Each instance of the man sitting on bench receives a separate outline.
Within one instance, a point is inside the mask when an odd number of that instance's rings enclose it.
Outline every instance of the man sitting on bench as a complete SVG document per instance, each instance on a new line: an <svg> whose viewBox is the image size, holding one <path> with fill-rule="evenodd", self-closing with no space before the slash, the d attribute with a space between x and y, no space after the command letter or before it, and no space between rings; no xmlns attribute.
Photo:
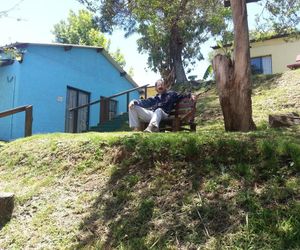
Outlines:
<svg viewBox="0 0 300 250"><path fill-rule="evenodd" d="M138 130L140 127L140 121L149 122L148 127L143 132L159 132L159 126L161 121L167 119L171 111L174 107L175 103L186 97L191 98L195 101L196 96L190 94L186 95L179 94L173 91L168 91L166 86L163 80L158 80L155 84L155 89L157 93L154 97L149 98L140 100L132 100L129 104L129 126L135 130Z"/></svg>

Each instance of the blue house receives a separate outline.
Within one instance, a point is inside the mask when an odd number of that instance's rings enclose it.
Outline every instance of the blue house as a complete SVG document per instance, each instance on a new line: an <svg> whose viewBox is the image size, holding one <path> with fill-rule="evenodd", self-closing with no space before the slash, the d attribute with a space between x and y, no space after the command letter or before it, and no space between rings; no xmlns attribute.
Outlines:
<svg viewBox="0 0 300 250"><path fill-rule="evenodd" d="M22 52L17 60L5 56L4 48L0 49L1 54L0 75L0 112L26 105L33 105L33 125L32 130L33 134L57 132L80 132L88 130L91 126L96 126L103 117L111 118L127 110L127 103L129 99L129 95L123 95L109 100L105 109L101 110L99 105L90 106L74 111L70 111L71 108L86 104L104 97L108 97L121 92L138 87L132 79L112 58L103 48L86 46L59 44L21 43L16 43L9 46L15 48ZM24 112L0 119L0 140L11 140L24 136ZM139 98L139 92L135 89L130 95L130 99Z"/></svg>

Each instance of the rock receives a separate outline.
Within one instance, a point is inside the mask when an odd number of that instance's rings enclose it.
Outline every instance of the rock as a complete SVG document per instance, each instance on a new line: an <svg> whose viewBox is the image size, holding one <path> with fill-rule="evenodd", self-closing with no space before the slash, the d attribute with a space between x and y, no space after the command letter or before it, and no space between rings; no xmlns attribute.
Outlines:
<svg viewBox="0 0 300 250"><path fill-rule="evenodd" d="M274 128L283 127L287 127L292 126L298 124L300 124L300 118L298 114L296 113L288 113L290 114L274 115L269 115L269 122L270 126Z"/></svg>
<svg viewBox="0 0 300 250"><path fill-rule="evenodd" d="M12 193L0 193L0 228L8 222L11 218L14 206L14 194Z"/></svg>

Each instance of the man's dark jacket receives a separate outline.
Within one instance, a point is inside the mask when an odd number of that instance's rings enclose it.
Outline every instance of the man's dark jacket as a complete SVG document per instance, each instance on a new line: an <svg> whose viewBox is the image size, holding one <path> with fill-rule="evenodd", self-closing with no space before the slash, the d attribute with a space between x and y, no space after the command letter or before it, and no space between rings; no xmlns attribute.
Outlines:
<svg viewBox="0 0 300 250"><path fill-rule="evenodd" d="M162 95L157 94L156 96L145 99L139 100L135 100L134 103L135 104L141 107L153 110L154 111L159 108L161 108L165 113L170 114L171 111L174 107L175 103L186 97L190 97L191 95L190 94L186 95L180 94L174 91L167 91L167 92L160 94Z"/></svg>

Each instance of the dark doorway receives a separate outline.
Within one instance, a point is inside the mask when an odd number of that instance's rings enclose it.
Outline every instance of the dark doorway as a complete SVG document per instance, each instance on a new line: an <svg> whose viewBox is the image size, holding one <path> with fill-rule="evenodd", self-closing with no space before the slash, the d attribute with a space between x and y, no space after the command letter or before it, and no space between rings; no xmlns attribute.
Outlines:
<svg viewBox="0 0 300 250"><path fill-rule="evenodd" d="M90 93L85 91L70 87L67 87L67 100L66 104L67 108L66 113L66 132L74 133L78 133L83 132L88 130L89 124L89 107L85 107L77 110L71 111L68 110L76 107L86 104L90 102Z"/></svg>
<svg viewBox="0 0 300 250"><path fill-rule="evenodd" d="M101 102L100 119L100 123L102 123L112 119L116 116L117 112L117 109L118 101L101 96Z"/></svg>

